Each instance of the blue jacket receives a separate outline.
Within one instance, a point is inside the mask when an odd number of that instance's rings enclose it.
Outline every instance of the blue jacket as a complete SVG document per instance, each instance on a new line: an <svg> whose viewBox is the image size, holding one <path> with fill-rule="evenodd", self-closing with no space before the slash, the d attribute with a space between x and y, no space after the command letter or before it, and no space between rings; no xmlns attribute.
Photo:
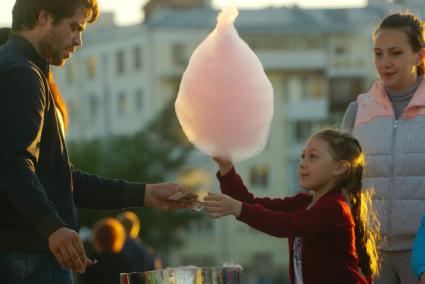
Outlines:
<svg viewBox="0 0 425 284"><path fill-rule="evenodd" d="M417 232L413 247L412 256L412 268L418 279L420 278L421 274L425 272L425 213L424 215L421 224Z"/></svg>

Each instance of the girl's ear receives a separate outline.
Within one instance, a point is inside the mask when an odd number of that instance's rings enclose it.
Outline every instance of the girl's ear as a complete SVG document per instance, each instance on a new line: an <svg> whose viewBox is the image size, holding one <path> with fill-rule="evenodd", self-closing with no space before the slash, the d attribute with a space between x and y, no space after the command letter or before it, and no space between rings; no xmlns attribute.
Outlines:
<svg viewBox="0 0 425 284"><path fill-rule="evenodd" d="M339 176L346 173L349 169L350 167L350 163L348 161L344 160L343 161L339 161L335 169L334 170L333 175L335 176Z"/></svg>

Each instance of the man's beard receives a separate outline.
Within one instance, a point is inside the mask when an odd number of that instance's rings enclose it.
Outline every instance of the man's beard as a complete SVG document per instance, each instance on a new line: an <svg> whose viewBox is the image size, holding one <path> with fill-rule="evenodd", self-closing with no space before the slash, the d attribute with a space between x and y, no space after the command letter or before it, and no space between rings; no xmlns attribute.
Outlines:
<svg viewBox="0 0 425 284"><path fill-rule="evenodd" d="M51 65L59 66L63 66L65 62L65 59L63 58L62 51L64 50L58 49L57 42L60 42L60 38L56 34L52 32L51 34L47 35L44 39L40 41L39 45L39 49L43 58L47 59Z"/></svg>

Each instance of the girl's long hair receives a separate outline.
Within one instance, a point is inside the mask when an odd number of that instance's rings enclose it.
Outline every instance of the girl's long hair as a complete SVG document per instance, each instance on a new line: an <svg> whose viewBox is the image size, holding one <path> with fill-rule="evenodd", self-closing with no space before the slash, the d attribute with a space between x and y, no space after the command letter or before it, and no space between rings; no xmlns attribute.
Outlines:
<svg viewBox="0 0 425 284"><path fill-rule="evenodd" d="M68 128L69 122L69 117L67 108L66 104L61 95L59 89L55 83L53 78L53 74L50 70L48 80L49 86L54 98L55 104L62 116L64 127L65 132Z"/></svg>
<svg viewBox="0 0 425 284"><path fill-rule="evenodd" d="M343 189L348 196L351 206L351 210L355 225L356 250L359 260L359 266L363 274L369 279L375 278L378 274L380 266L377 247L377 243L380 238L380 224L372 204L373 192L371 188L367 190L362 188L362 177L365 160L360 144L350 133L332 129L328 129L317 132L313 136L323 140L329 144L334 161L347 161L349 165L348 169L338 181L337 186Z"/></svg>

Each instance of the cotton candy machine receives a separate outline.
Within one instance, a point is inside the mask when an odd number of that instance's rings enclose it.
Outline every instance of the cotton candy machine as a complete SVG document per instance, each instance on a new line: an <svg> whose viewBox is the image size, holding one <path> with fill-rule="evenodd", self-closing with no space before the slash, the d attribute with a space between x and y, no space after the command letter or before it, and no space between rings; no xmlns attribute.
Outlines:
<svg viewBox="0 0 425 284"><path fill-rule="evenodd" d="M204 267L186 266L188 267L167 268L167 269L148 271L143 273L139 272L127 273L121 273L121 284L239 284L242 270L241 266L211 267Z"/></svg>

